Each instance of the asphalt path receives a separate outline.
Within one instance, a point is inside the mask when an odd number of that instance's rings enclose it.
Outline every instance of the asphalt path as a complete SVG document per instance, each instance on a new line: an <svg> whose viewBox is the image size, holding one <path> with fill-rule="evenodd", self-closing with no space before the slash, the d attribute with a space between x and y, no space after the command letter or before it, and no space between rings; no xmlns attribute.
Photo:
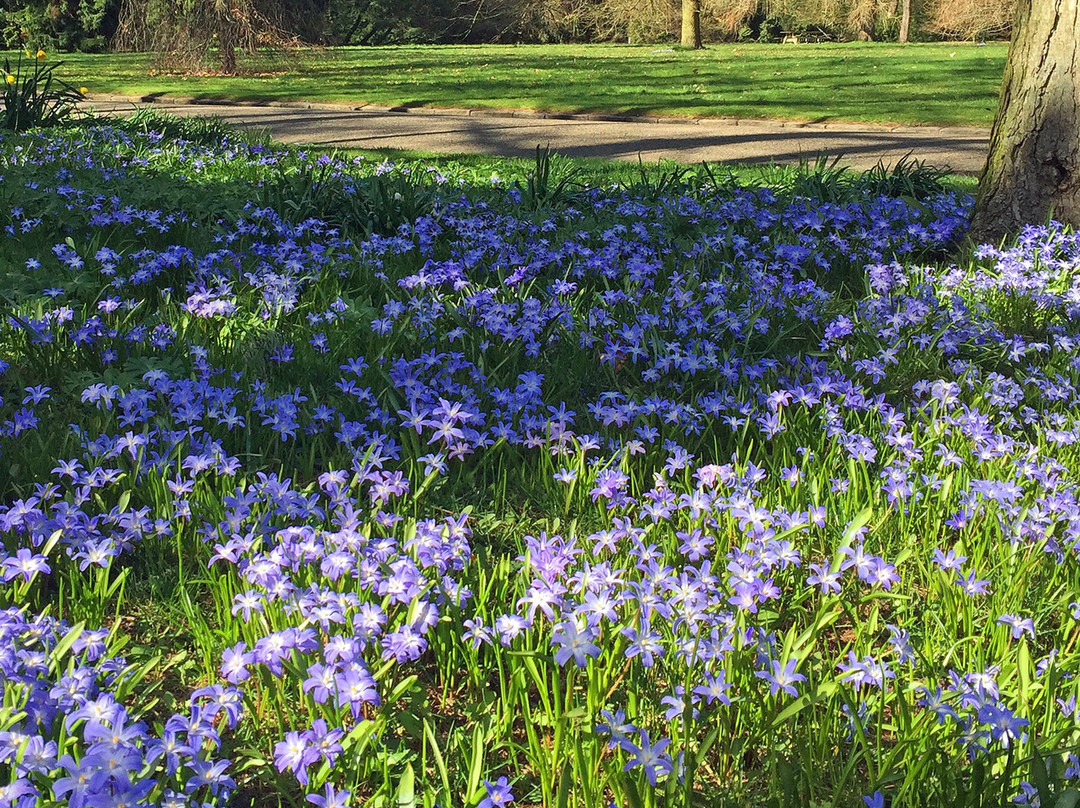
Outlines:
<svg viewBox="0 0 1080 808"><path fill-rule="evenodd" d="M895 126L824 122L804 123L768 120L637 118L596 115L581 116L506 110L440 110L295 103L220 103L169 97L92 97L85 105L102 114L124 114L144 105L178 115L212 116L245 129L266 131L276 141L330 148L405 149L447 154L475 154L528 157L541 145L565 155L655 163L660 160L696 163L790 164L824 155L840 158L839 164L862 170L883 163L889 167L905 157L961 174L977 174L982 168L988 147L989 131L981 128Z"/></svg>

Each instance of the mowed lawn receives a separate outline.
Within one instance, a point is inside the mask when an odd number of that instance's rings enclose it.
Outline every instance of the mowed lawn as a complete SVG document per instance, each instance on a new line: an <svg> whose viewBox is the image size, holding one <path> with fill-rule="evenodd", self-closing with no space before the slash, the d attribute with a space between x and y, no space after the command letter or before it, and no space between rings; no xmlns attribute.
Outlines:
<svg viewBox="0 0 1080 808"><path fill-rule="evenodd" d="M877 42L809 45L716 45L697 52L666 47L602 45L536 46L412 46L307 50L272 58L261 56L249 59L241 76L171 74L158 69L152 54L69 55L60 74L89 88L92 94L171 94L219 99L341 102L408 107L505 108L583 113L657 114L666 116L745 117L803 120L989 126L995 113L1007 49L1006 43L944 43L897 45Z"/></svg>

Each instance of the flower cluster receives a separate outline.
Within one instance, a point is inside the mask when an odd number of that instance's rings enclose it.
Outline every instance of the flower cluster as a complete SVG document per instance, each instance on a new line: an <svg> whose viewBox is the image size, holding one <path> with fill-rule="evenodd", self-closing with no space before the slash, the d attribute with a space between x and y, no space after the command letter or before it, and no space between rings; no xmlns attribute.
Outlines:
<svg viewBox="0 0 1080 808"><path fill-rule="evenodd" d="M29 619L12 608L0 613L0 671L5 683L5 711L0 714L0 767L10 772L10 782L0 788L2 804L21 807L59 800L74 807L133 804L168 806L225 805L237 786L227 771L231 762L219 755L222 731L236 727L242 715L242 698L238 689L216 685L200 689L191 695L189 712L170 715L160 730L153 731L124 705L137 684L136 666L108 653L108 630L80 629L46 617Z"/></svg>
<svg viewBox="0 0 1080 808"><path fill-rule="evenodd" d="M831 788L918 803L934 784L1011 755L1062 750L1075 728L1080 510L1076 481L1080 435L1080 238L1058 225L1029 229L1009 248L981 248L961 267L942 258L964 228L971 199L942 189L917 204L869 192L829 203L757 187L675 184L654 191L593 187L538 213L520 205L520 188L438 176L433 204L396 228L350 238L300 205L267 204L313 170L359 196L373 176L411 182L417 169L313 157L227 138L215 147L111 125L59 135L31 134L0 143L7 315L0 326L0 458L0 597L4 698L0 804L129 802L173 806L225 802L237 786L298 789L294 797L328 808L410 794L416 776L443 796L489 807L521 800L557 804L567 788L580 804L653 804L676 786L731 794L796 758ZM128 582L164 564L202 598L184 611L204 667L185 714L157 717L135 685L138 670L116 657ZM224 726L245 737L234 753L220 734ZM259 201L234 195L241 178Z"/></svg>

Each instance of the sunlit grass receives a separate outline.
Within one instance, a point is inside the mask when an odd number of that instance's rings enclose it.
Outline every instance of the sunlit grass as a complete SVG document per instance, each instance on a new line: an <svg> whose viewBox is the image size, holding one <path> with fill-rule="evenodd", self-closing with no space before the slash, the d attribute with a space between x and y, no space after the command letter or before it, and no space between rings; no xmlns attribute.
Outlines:
<svg viewBox="0 0 1080 808"><path fill-rule="evenodd" d="M861 43L786 45L714 45L697 52L666 47L598 45L374 47L301 51L270 62L258 57L248 62L249 76L155 74L152 57L144 54L65 55L72 82L83 83L94 93L175 94L205 98L326 101L410 107L501 108L642 115L772 118L811 121L842 121L989 126L996 108L1007 47L1004 43L917 43L913 44Z"/></svg>

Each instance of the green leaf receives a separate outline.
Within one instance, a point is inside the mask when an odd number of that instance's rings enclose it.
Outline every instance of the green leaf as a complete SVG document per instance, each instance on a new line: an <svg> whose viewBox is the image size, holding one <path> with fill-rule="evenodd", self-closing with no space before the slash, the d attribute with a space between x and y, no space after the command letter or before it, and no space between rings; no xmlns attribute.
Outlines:
<svg viewBox="0 0 1080 808"><path fill-rule="evenodd" d="M260 750L250 747L239 747L234 749L234 753L238 758L241 761L235 770L239 772L245 771L254 768L259 768L271 765L269 761L264 758L263 754Z"/></svg>
<svg viewBox="0 0 1080 808"><path fill-rule="evenodd" d="M811 704L820 702L832 695L837 687L836 682L826 682L819 686L813 693L804 695L796 699L779 713L770 725L770 729L775 730L781 726L789 719Z"/></svg>
<svg viewBox="0 0 1080 808"><path fill-rule="evenodd" d="M1030 652L1026 638L1021 638L1018 646L1017 669L1019 680L1019 694L1022 705L1028 705L1031 686L1031 659Z"/></svg>
<svg viewBox="0 0 1080 808"><path fill-rule="evenodd" d="M393 704L399 700L408 690L410 690L417 680L418 676L414 674L404 679L395 686L387 698L385 703L389 705Z"/></svg>
<svg viewBox="0 0 1080 808"><path fill-rule="evenodd" d="M706 736L699 746L695 755L696 760L700 761L706 757L719 736L720 726L714 726Z"/></svg>
<svg viewBox="0 0 1080 808"><path fill-rule="evenodd" d="M452 793L450 786L448 771L446 764L429 721L425 718L424 723L424 731L431 748L435 763L442 785L447 797Z"/></svg>
<svg viewBox="0 0 1080 808"><path fill-rule="evenodd" d="M1080 803L1080 791L1075 788L1068 788L1059 795L1051 808L1076 808Z"/></svg>
<svg viewBox="0 0 1080 808"><path fill-rule="evenodd" d="M1041 804L1046 805L1051 805L1053 796L1051 789L1045 760L1038 748L1038 744L1032 743L1032 756L1029 771L1030 781L1035 785Z"/></svg>
<svg viewBox="0 0 1080 808"><path fill-rule="evenodd" d="M411 762L406 768L399 780L396 799L399 808L416 808L415 789L415 775Z"/></svg>
<svg viewBox="0 0 1080 808"><path fill-rule="evenodd" d="M49 555L59 541L63 534L63 529L58 529L52 533L42 549L41 554L45 556Z"/></svg>
<svg viewBox="0 0 1080 808"><path fill-rule="evenodd" d="M350 750L356 746L356 755L359 756L370 741L376 729L376 721L364 720L359 724L343 739L342 744L344 748Z"/></svg>
<svg viewBox="0 0 1080 808"><path fill-rule="evenodd" d="M858 531L868 524L873 514L873 509L872 505L868 505L858 513L845 529L841 542L841 546L847 545L851 543Z"/></svg>
<svg viewBox="0 0 1080 808"><path fill-rule="evenodd" d="M571 785L573 781L572 768L570 761L566 761L562 768L558 790L556 797L556 808L568 808Z"/></svg>
<svg viewBox="0 0 1080 808"><path fill-rule="evenodd" d="M56 671L60 661L79 637L83 631L85 623L81 621L73 626L60 641L50 654L50 669Z"/></svg>
<svg viewBox="0 0 1080 808"><path fill-rule="evenodd" d="M630 806L637 808L644 805L639 791L632 777L628 773L623 773L620 779L622 784L624 793Z"/></svg>
<svg viewBox="0 0 1080 808"><path fill-rule="evenodd" d="M484 753L484 735L481 727L478 723L474 728L472 743L472 755L468 775L468 782L467 793L469 801L475 801L477 792L479 790L483 771Z"/></svg>

